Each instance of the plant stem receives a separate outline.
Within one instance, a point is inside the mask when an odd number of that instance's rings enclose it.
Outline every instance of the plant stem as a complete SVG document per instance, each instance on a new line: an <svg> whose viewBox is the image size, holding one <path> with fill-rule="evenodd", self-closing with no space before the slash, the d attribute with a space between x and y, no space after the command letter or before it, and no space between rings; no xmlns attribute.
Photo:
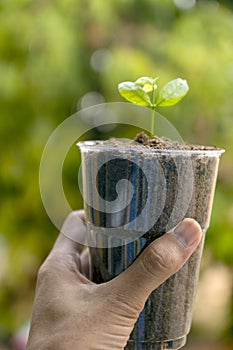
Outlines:
<svg viewBox="0 0 233 350"><path fill-rule="evenodd" d="M151 107L152 111L151 116L151 128L150 132L152 138L153 137L155 133L155 106L156 108L155 103L155 89L153 86L152 95L152 102L153 106Z"/></svg>
<svg viewBox="0 0 233 350"><path fill-rule="evenodd" d="M152 107L151 118L151 128L150 133L152 138L154 135L154 110Z"/></svg>

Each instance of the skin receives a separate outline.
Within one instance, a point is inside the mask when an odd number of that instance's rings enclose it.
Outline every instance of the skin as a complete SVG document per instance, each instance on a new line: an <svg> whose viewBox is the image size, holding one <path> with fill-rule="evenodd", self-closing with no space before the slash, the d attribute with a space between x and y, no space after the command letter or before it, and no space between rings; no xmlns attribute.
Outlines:
<svg viewBox="0 0 233 350"><path fill-rule="evenodd" d="M87 278L88 272L88 249L65 236L61 232L49 255L39 270L29 338L26 350L66 350L70 349L83 350L110 350L124 349L134 325L150 293L169 277L180 269L197 247L202 237L202 232L198 223L191 219L186 219L178 225L176 229L164 235L150 244L129 268L111 281L98 285L92 282ZM70 214L65 223L67 227L75 216L84 220L83 211L77 211ZM85 223L78 230L77 235L86 236ZM79 237L81 242L84 237Z"/></svg>

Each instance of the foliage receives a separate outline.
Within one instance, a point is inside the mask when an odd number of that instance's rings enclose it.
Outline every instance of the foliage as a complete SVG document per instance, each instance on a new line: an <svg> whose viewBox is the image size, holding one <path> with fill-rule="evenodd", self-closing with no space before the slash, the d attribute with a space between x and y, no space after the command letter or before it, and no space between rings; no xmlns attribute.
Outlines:
<svg viewBox="0 0 233 350"><path fill-rule="evenodd" d="M189 82L191 91L186 99L173 110L166 109L166 115L186 140L203 144L213 144L226 149L221 161L211 225L207 235L206 247L211 253L212 259L219 260L232 267L233 231L232 181L233 163L232 83L233 79L232 48L233 23L231 10L222 3L201 0L190 10L181 10L170 0L157 1L151 0L56 0L52 2L41 0L0 1L0 108L1 112L0 123L0 189L1 193L0 214L0 331L5 337L30 317L37 268L46 256L54 241L57 231L49 221L40 200L38 177L38 168L43 148L49 136L58 124L78 109L100 101L120 101L115 88L124 79L131 81L144 74L155 76L160 71L161 84L178 75L185 76ZM63 178L65 191L73 208L80 208L83 202L76 185L76 177L79 159L77 151L72 147L66 159ZM84 138L106 138L110 136L131 137L135 131L130 127L113 125L112 129L92 129ZM94 120L85 121L94 126Z"/></svg>
<svg viewBox="0 0 233 350"><path fill-rule="evenodd" d="M158 87L157 83L158 77L154 78L150 77L140 77L134 82L123 82L118 84L118 89L121 95L127 100L131 102L142 106L146 106L150 107L153 111L159 106L172 106L178 103L187 93L189 89L188 85L186 81L180 78L178 78L168 82L165 86L163 86L158 95L157 100L155 100L155 91ZM151 136L155 135L154 125L155 123L154 119L155 119L154 113L152 111L151 122L151 131L150 129ZM149 96L151 92L152 97Z"/></svg>

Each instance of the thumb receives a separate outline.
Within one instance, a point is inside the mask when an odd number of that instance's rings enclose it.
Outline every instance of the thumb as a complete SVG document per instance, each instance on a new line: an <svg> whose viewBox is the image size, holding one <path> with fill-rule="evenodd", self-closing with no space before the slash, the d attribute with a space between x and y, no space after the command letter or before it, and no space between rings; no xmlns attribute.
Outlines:
<svg viewBox="0 0 233 350"><path fill-rule="evenodd" d="M150 293L169 277L180 269L197 247L202 237L202 232L198 223L192 219L184 219L181 223L176 226L171 232L167 233L150 244L142 253L131 266L118 276L111 281L116 289L123 298L125 302L130 304L136 309L140 308L142 309Z"/></svg>

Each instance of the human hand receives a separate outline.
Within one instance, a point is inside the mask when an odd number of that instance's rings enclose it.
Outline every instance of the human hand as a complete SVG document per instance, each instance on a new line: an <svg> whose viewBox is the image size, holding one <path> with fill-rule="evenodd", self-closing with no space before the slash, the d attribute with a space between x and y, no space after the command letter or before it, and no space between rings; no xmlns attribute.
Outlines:
<svg viewBox="0 0 233 350"><path fill-rule="evenodd" d="M185 219L172 231L167 233L150 244L140 255L133 264L118 276L108 282L96 285L87 278L88 272L88 249L66 237L61 233L48 257L39 270L30 333L26 350L65 350L69 349L84 350L110 350L123 349L142 309L150 293L169 277L180 269L197 247L201 239L202 233L199 224L192 219ZM69 226L75 217L81 218L82 220L78 229L78 242L83 241L86 231L83 211L77 211L70 214L66 220L65 225Z"/></svg>

